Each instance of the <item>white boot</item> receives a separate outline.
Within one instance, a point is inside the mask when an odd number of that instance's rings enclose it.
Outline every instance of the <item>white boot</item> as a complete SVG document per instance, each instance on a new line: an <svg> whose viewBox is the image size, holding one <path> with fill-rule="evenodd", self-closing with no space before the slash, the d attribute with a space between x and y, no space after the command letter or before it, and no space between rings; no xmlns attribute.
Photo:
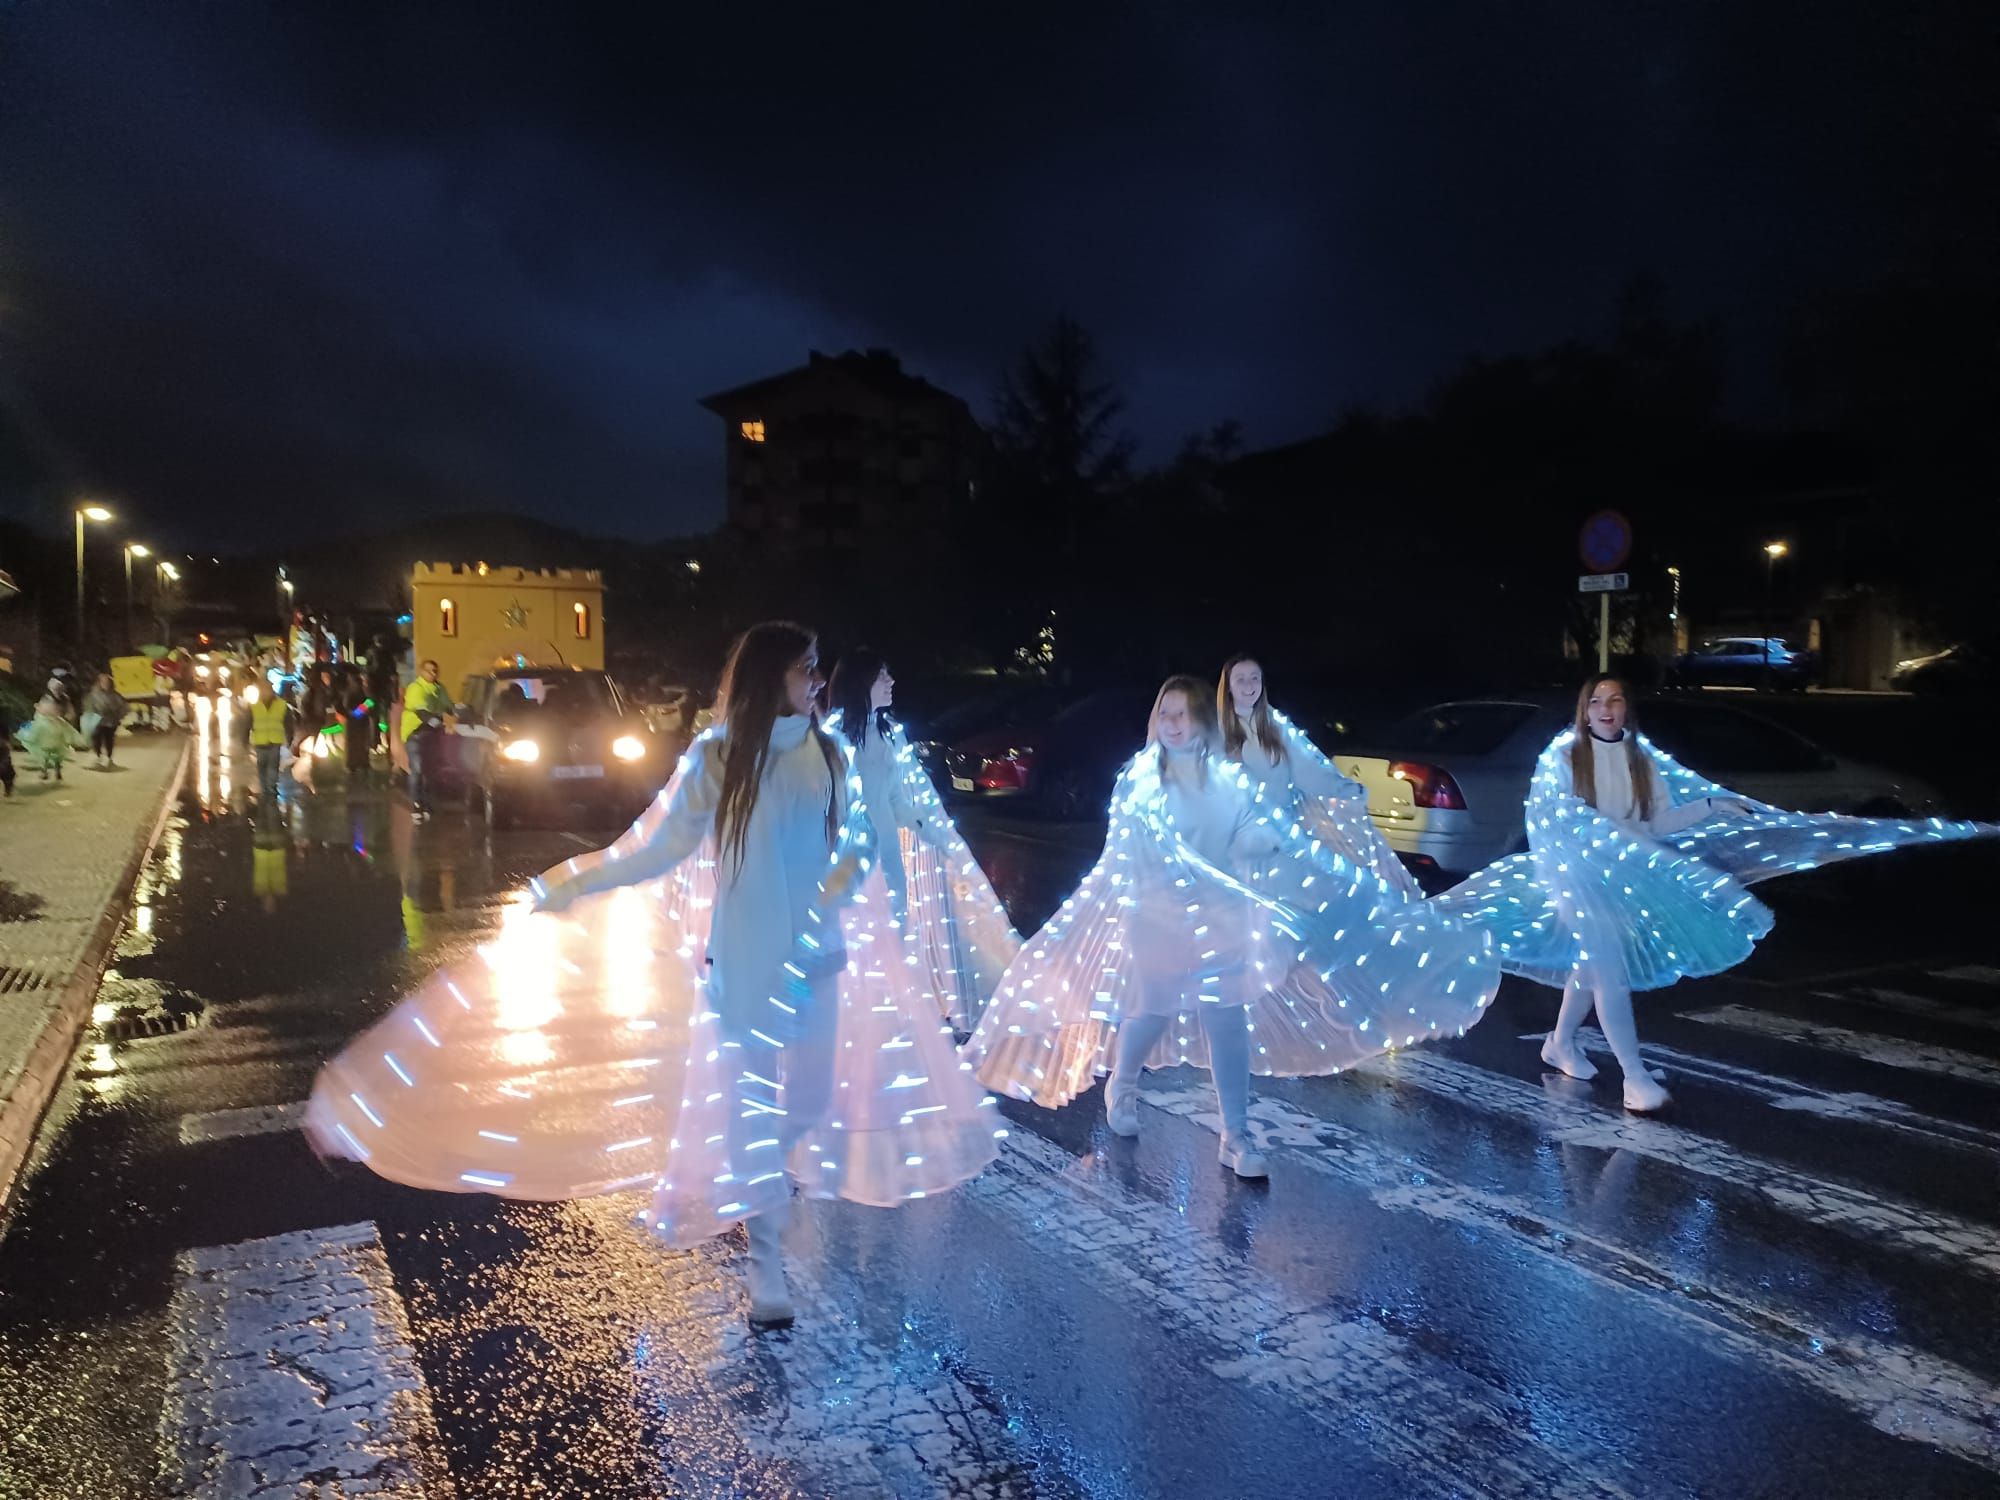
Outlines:
<svg viewBox="0 0 2000 1500"><path fill-rule="evenodd" d="M1107 1126L1114 1135L1127 1138L1136 1137L1139 1133L1137 1088L1132 1086L1120 1088L1115 1076L1106 1083Z"/></svg>
<svg viewBox="0 0 2000 1500"><path fill-rule="evenodd" d="M1656 1112L1671 1102L1671 1097L1645 1066L1640 1053L1629 990L1621 984L1599 986L1596 995L1596 1007L1599 1026L1618 1061L1623 1074L1623 1099L1626 1110L1642 1113Z"/></svg>
<svg viewBox="0 0 2000 1500"><path fill-rule="evenodd" d="M1219 1156L1221 1164L1233 1170L1239 1178L1251 1180L1268 1179L1268 1168L1266 1160L1248 1137L1225 1133L1221 1137Z"/></svg>
<svg viewBox="0 0 2000 1500"><path fill-rule="evenodd" d="M1565 986L1556 1024L1543 1043L1540 1055L1545 1064L1575 1079L1587 1081L1595 1077L1598 1070L1587 1058L1575 1040L1577 1030L1590 1013L1594 1000L1591 988L1573 973Z"/></svg>
<svg viewBox="0 0 2000 1500"><path fill-rule="evenodd" d="M794 1309L783 1271L781 1237L788 1211L782 1209L752 1217L745 1221L749 1240L749 1253L746 1265L746 1282L750 1297L749 1320L753 1327L776 1328L790 1326L794 1320Z"/></svg>
<svg viewBox="0 0 2000 1500"><path fill-rule="evenodd" d="M1268 1165L1252 1139L1247 1116L1250 1076L1247 1018L1242 1007L1205 1006L1199 1015L1210 1053L1211 1073L1223 1125L1218 1159L1242 1179L1259 1180L1268 1178Z"/></svg>

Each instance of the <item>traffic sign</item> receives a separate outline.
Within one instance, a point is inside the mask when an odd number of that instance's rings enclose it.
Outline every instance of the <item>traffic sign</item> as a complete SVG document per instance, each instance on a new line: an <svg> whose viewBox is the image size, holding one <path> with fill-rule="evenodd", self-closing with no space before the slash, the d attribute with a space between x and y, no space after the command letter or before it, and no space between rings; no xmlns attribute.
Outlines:
<svg viewBox="0 0 2000 1500"><path fill-rule="evenodd" d="M1579 581L1579 593L1607 593L1628 591L1629 585L1629 574L1621 572L1580 576Z"/></svg>
<svg viewBox="0 0 2000 1500"><path fill-rule="evenodd" d="M1579 553L1583 564L1595 574L1605 574L1623 566L1632 551L1633 535L1631 524L1620 512L1605 509L1592 515L1583 524L1579 537Z"/></svg>

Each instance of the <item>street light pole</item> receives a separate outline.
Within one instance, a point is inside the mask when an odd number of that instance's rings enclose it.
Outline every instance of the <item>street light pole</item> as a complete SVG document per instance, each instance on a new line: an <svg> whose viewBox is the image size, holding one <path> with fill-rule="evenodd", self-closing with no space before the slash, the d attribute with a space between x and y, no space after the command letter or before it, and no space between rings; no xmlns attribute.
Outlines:
<svg viewBox="0 0 2000 1500"><path fill-rule="evenodd" d="M133 622L133 558L151 556L149 547L142 544L128 542L124 547L125 599L125 631L128 654L137 652L137 645Z"/></svg>
<svg viewBox="0 0 2000 1500"><path fill-rule="evenodd" d="M1773 598L1775 565L1776 561L1788 553L1788 544L1783 541L1771 541L1764 546L1767 564L1765 603L1765 629L1762 640L1763 654L1763 677L1766 690L1771 688L1771 637L1770 632L1774 608Z"/></svg>
<svg viewBox="0 0 2000 1500"><path fill-rule="evenodd" d="M85 623L85 521L103 522L112 519L112 513L102 505L89 504L74 507L75 529L76 638L76 649L80 657L83 651Z"/></svg>

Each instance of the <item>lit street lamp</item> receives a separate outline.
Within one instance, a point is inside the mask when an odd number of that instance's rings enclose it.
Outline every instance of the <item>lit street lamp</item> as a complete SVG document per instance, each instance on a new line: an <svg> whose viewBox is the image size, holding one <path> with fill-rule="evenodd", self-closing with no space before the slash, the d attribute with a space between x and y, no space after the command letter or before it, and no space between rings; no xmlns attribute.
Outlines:
<svg viewBox="0 0 2000 1500"><path fill-rule="evenodd" d="M128 653L136 652L137 644L133 624L133 575L132 564L134 557L143 558L151 556L151 551L146 545L129 541L124 547L125 605L126 638Z"/></svg>
<svg viewBox="0 0 2000 1500"><path fill-rule="evenodd" d="M85 522L106 522L113 518L110 510L100 505L89 504L75 507L76 647L80 655L83 649L85 613Z"/></svg>
<svg viewBox="0 0 2000 1500"><path fill-rule="evenodd" d="M1764 684L1767 690L1770 686L1770 632L1774 609L1773 598L1774 575L1776 560L1789 554L1789 546L1785 541L1775 540L1765 544L1763 550L1767 559L1765 630L1763 639Z"/></svg>

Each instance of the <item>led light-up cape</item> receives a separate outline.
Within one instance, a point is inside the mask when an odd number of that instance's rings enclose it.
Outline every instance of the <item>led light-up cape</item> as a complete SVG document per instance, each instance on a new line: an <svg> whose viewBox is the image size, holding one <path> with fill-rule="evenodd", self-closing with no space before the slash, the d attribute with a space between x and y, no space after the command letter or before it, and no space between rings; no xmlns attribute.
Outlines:
<svg viewBox="0 0 2000 1500"><path fill-rule="evenodd" d="M307 1127L318 1146L408 1185L546 1201L651 1186L654 1201L643 1217L666 1242L687 1246L786 1201L792 1177L806 1194L887 1206L952 1188L994 1159L997 1117L911 969L904 930L894 924L860 784L849 768L840 834L803 919L780 923L775 941L740 922L719 932L713 823L726 725L698 739L655 804L611 847L550 870L549 883L604 876L626 859L661 872L638 883L581 895L560 915L510 907L498 935L468 959L443 968L322 1070L308 1107ZM778 771L814 774L805 721L780 719L759 811ZM824 1059L824 1066L780 1070L786 1049ZM721 950L739 979L720 986Z"/></svg>
<svg viewBox="0 0 2000 1500"><path fill-rule="evenodd" d="M990 884L959 833L897 723L867 735L858 747L845 734L838 712L826 726L848 747L867 805L892 911L903 921L914 980L936 1010L960 1032L970 1031L1022 943Z"/></svg>
<svg viewBox="0 0 2000 1500"><path fill-rule="evenodd" d="M1285 743L1287 754L1273 759L1253 732L1246 737L1241 753L1242 766L1274 807L1283 807L1289 799L1293 813L1310 837L1318 839L1325 847L1376 875L1393 891L1413 900L1423 898L1421 887L1376 828L1369 814L1366 787L1344 775L1306 734L1274 708L1269 714Z"/></svg>
<svg viewBox="0 0 2000 1500"><path fill-rule="evenodd" d="M2000 825L1940 820L1893 820L1795 812L1758 802L1701 777L1638 736L1653 772L1657 808L1648 831L1622 827L1575 795L1571 756L1577 732L1565 728L1538 758L1526 806L1529 852L1500 859L1432 903L1492 933L1504 970L1560 988L1572 973L1616 956L1631 990L1662 989L1681 978L1716 974L1741 962L1772 926L1772 913L1746 889L1756 882L1890 849L2000 834ZM1744 804L1750 817L1714 816L1707 804L1712 798Z"/></svg>
<svg viewBox="0 0 2000 1500"><path fill-rule="evenodd" d="M1254 1075L1293 1076L1335 1073L1382 1050L1461 1033L1480 1018L1498 986L1499 974L1484 932L1458 924L1426 903L1410 903L1369 870L1317 843L1286 809L1264 804L1240 766L1210 761L1208 775L1231 779L1250 808L1259 837L1238 843L1244 856L1227 870L1197 855L1172 825L1158 748L1142 751L1117 777L1104 851L1071 897L1017 955L966 1050L980 1059L979 1078L996 1091L1054 1108L1066 1104L1109 1069L1113 1039L1125 1013L1139 1013L1141 991L1177 984L1187 1000L1145 1065L1207 1064L1206 1047L1194 1008L1201 1004L1246 1005Z"/></svg>

